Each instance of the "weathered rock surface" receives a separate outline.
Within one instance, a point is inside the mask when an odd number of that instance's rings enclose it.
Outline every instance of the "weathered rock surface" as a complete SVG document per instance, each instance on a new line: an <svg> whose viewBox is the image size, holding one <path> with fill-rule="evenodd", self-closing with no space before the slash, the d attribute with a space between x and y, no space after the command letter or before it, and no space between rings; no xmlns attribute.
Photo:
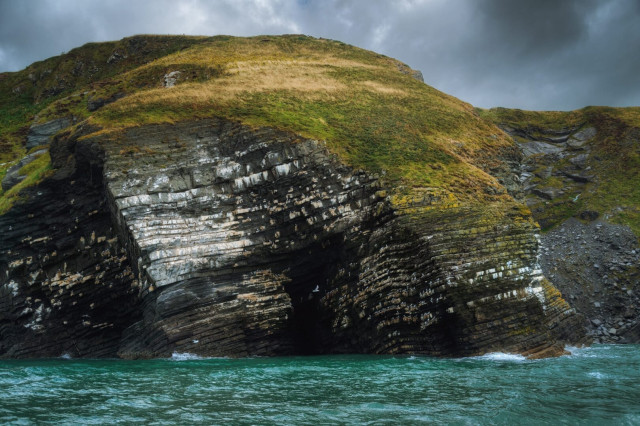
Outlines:
<svg viewBox="0 0 640 426"><path fill-rule="evenodd" d="M103 195L100 174L85 170L76 172L72 179L46 181L36 188L30 189L24 194L27 200L0 217L0 357L51 357L66 354L75 357L112 357L116 355L123 329L140 316L134 276L125 252L113 231Z"/></svg>
<svg viewBox="0 0 640 426"><path fill-rule="evenodd" d="M375 176L345 166L319 142L269 129L256 129L216 119L173 125L140 127L116 136L70 137L63 135L53 142L51 153L58 179L39 186L26 202L0 218L3 231L0 256L2 303L0 310L0 356L114 356L129 358L167 356L176 351L211 356L275 355L299 353L422 353L438 355L469 355L498 350L523 353L536 357L562 354L564 344L585 341L580 319L543 275L538 264L537 227L516 203L494 212L452 204L430 191L405 203L394 202Z"/></svg>
<svg viewBox="0 0 640 426"><path fill-rule="evenodd" d="M37 146L49 144L53 135L70 126L73 122L71 118L65 117L64 118L60 118L49 121L42 124L35 124L30 127L27 139L26 148L30 149Z"/></svg>
<svg viewBox="0 0 640 426"><path fill-rule="evenodd" d="M506 126L502 126L503 130L511 136L521 150L522 156L519 162L511 164L513 173L517 173L519 186L515 187L506 186L510 193L518 199L524 199L528 205L534 209L534 214L543 228L549 227L550 223L549 219L536 214L535 208L544 209L539 203L553 200L560 196L572 193L579 194L584 190L584 184L594 181L595 177L589 165L590 157L589 141L595 137L597 131L592 127L578 127L559 129L527 128L523 129ZM548 178L554 178L557 186L548 186ZM561 182L561 186L556 183Z"/></svg>
<svg viewBox="0 0 640 426"><path fill-rule="evenodd" d="M182 73L180 72L182 71L174 71L167 73L164 77L164 87L169 88L174 87L180 78Z"/></svg>
<svg viewBox="0 0 640 426"><path fill-rule="evenodd" d="M125 96L125 93L121 92L118 92L108 97L90 97L87 101L87 110L91 112L95 111Z"/></svg>

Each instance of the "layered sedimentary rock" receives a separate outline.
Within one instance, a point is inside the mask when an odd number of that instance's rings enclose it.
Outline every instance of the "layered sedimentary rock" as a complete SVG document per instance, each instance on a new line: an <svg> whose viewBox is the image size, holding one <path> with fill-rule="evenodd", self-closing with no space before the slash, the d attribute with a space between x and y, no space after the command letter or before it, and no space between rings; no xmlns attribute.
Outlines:
<svg viewBox="0 0 640 426"><path fill-rule="evenodd" d="M47 122L40 124L35 124L30 127L27 139L26 148L30 149L37 146L48 144L54 135L61 130L71 125L73 121L67 117L47 121Z"/></svg>
<svg viewBox="0 0 640 426"><path fill-rule="evenodd" d="M205 120L174 125L144 126L117 135L82 137L82 131L57 137L51 149L56 175L29 193L29 200L0 218L3 229L0 263L6 275L0 278L2 297L0 335L2 356L119 356L129 358L166 356L175 351L211 356L275 355L299 353L422 353L438 355L468 355L500 349L542 356L562 354L564 342L579 342L584 337L578 318L541 273L538 264L537 226L517 203L502 205L501 211L461 206L432 191L404 196L385 190L377 176L345 166L320 142L265 128L256 129L223 120Z"/></svg>
<svg viewBox="0 0 640 426"><path fill-rule="evenodd" d="M77 357L115 357L123 329L140 316L137 293L132 285L135 280L127 255L114 233L105 201L99 172L86 169L77 171L71 179L52 179L23 193L24 201L0 217L0 333L0 357L45 357L67 355Z"/></svg>

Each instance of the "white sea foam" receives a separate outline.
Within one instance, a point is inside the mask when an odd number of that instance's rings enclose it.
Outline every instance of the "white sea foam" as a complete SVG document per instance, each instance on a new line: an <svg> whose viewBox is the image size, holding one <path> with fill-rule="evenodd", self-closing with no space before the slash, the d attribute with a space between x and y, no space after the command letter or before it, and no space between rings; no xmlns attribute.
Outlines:
<svg viewBox="0 0 640 426"><path fill-rule="evenodd" d="M498 361L502 361L519 362L526 361L526 357L522 355L518 354L514 354L498 352L493 353L488 353L482 356L474 357L476 359L485 360Z"/></svg>
<svg viewBox="0 0 640 426"><path fill-rule="evenodd" d="M596 371L597 372L591 372L587 374L589 376L598 379L603 379L607 377L606 375Z"/></svg>
<svg viewBox="0 0 640 426"><path fill-rule="evenodd" d="M579 347L565 346L565 350L569 351L571 353L570 357L583 358L618 358L619 356L614 353L611 353L612 345L602 345L598 344L598 345L589 346L585 347Z"/></svg>
<svg viewBox="0 0 640 426"><path fill-rule="evenodd" d="M66 353L63 354L59 357L62 359L68 360L73 358L72 357L70 354Z"/></svg>
<svg viewBox="0 0 640 426"><path fill-rule="evenodd" d="M198 360L203 359L203 358L195 354L187 353L182 353L174 352L171 357L170 359L174 361Z"/></svg>
<svg viewBox="0 0 640 426"><path fill-rule="evenodd" d="M589 349L592 349L590 348L569 346L565 346L565 350L569 352L571 357L576 357L593 358L599 356Z"/></svg>

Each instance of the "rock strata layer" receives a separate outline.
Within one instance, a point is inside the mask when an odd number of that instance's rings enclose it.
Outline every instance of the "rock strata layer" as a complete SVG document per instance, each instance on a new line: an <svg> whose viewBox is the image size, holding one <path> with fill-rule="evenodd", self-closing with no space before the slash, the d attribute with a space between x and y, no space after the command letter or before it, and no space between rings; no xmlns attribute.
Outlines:
<svg viewBox="0 0 640 426"><path fill-rule="evenodd" d="M70 356L75 357L115 357L123 329L140 316L134 275L125 252L112 227L109 212L106 206L99 172L76 171L72 179L57 180L52 179L23 193L25 200L0 217L0 340L0 356L13 358Z"/></svg>
<svg viewBox="0 0 640 426"><path fill-rule="evenodd" d="M53 136L60 131L68 127L72 124L72 120L67 117L55 119L41 124L35 124L30 127L27 139L26 148L30 149L37 146L49 144Z"/></svg>
<svg viewBox="0 0 640 426"><path fill-rule="evenodd" d="M57 175L30 193L29 200L0 218L0 226L11 231L1 236L0 266L8 271L0 280L0 355L7 357L44 356L115 356L134 358L169 356L173 352L187 352L207 356L230 356L335 353L421 353L447 356L476 354L497 350L523 353L536 357L562 354L564 344L584 341L579 318L541 273L537 259L539 245L536 225L515 202L500 213L452 204L430 192L401 203L384 188L376 176L345 166L319 142L266 128L256 129L218 119L136 128L116 136L71 137L59 134L50 149Z"/></svg>

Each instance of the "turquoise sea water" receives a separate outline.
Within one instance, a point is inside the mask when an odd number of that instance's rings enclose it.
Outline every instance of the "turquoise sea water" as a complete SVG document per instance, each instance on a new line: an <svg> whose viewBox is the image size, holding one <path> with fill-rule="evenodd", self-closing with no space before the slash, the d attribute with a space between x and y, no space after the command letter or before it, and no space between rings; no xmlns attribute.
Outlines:
<svg viewBox="0 0 640 426"><path fill-rule="evenodd" d="M598 345L588 349L573 349L573 355L554 359L529 361L515 355L497 354L461 359L440 359L412 356L332 356L234 359L195 359L187 354L174 354L173 359L144 361L58 359L30 361L0 361L0 424L107 424L118 422L133 424L415 424L423 423L474 424L640 424L640 345Z"/></svg>

